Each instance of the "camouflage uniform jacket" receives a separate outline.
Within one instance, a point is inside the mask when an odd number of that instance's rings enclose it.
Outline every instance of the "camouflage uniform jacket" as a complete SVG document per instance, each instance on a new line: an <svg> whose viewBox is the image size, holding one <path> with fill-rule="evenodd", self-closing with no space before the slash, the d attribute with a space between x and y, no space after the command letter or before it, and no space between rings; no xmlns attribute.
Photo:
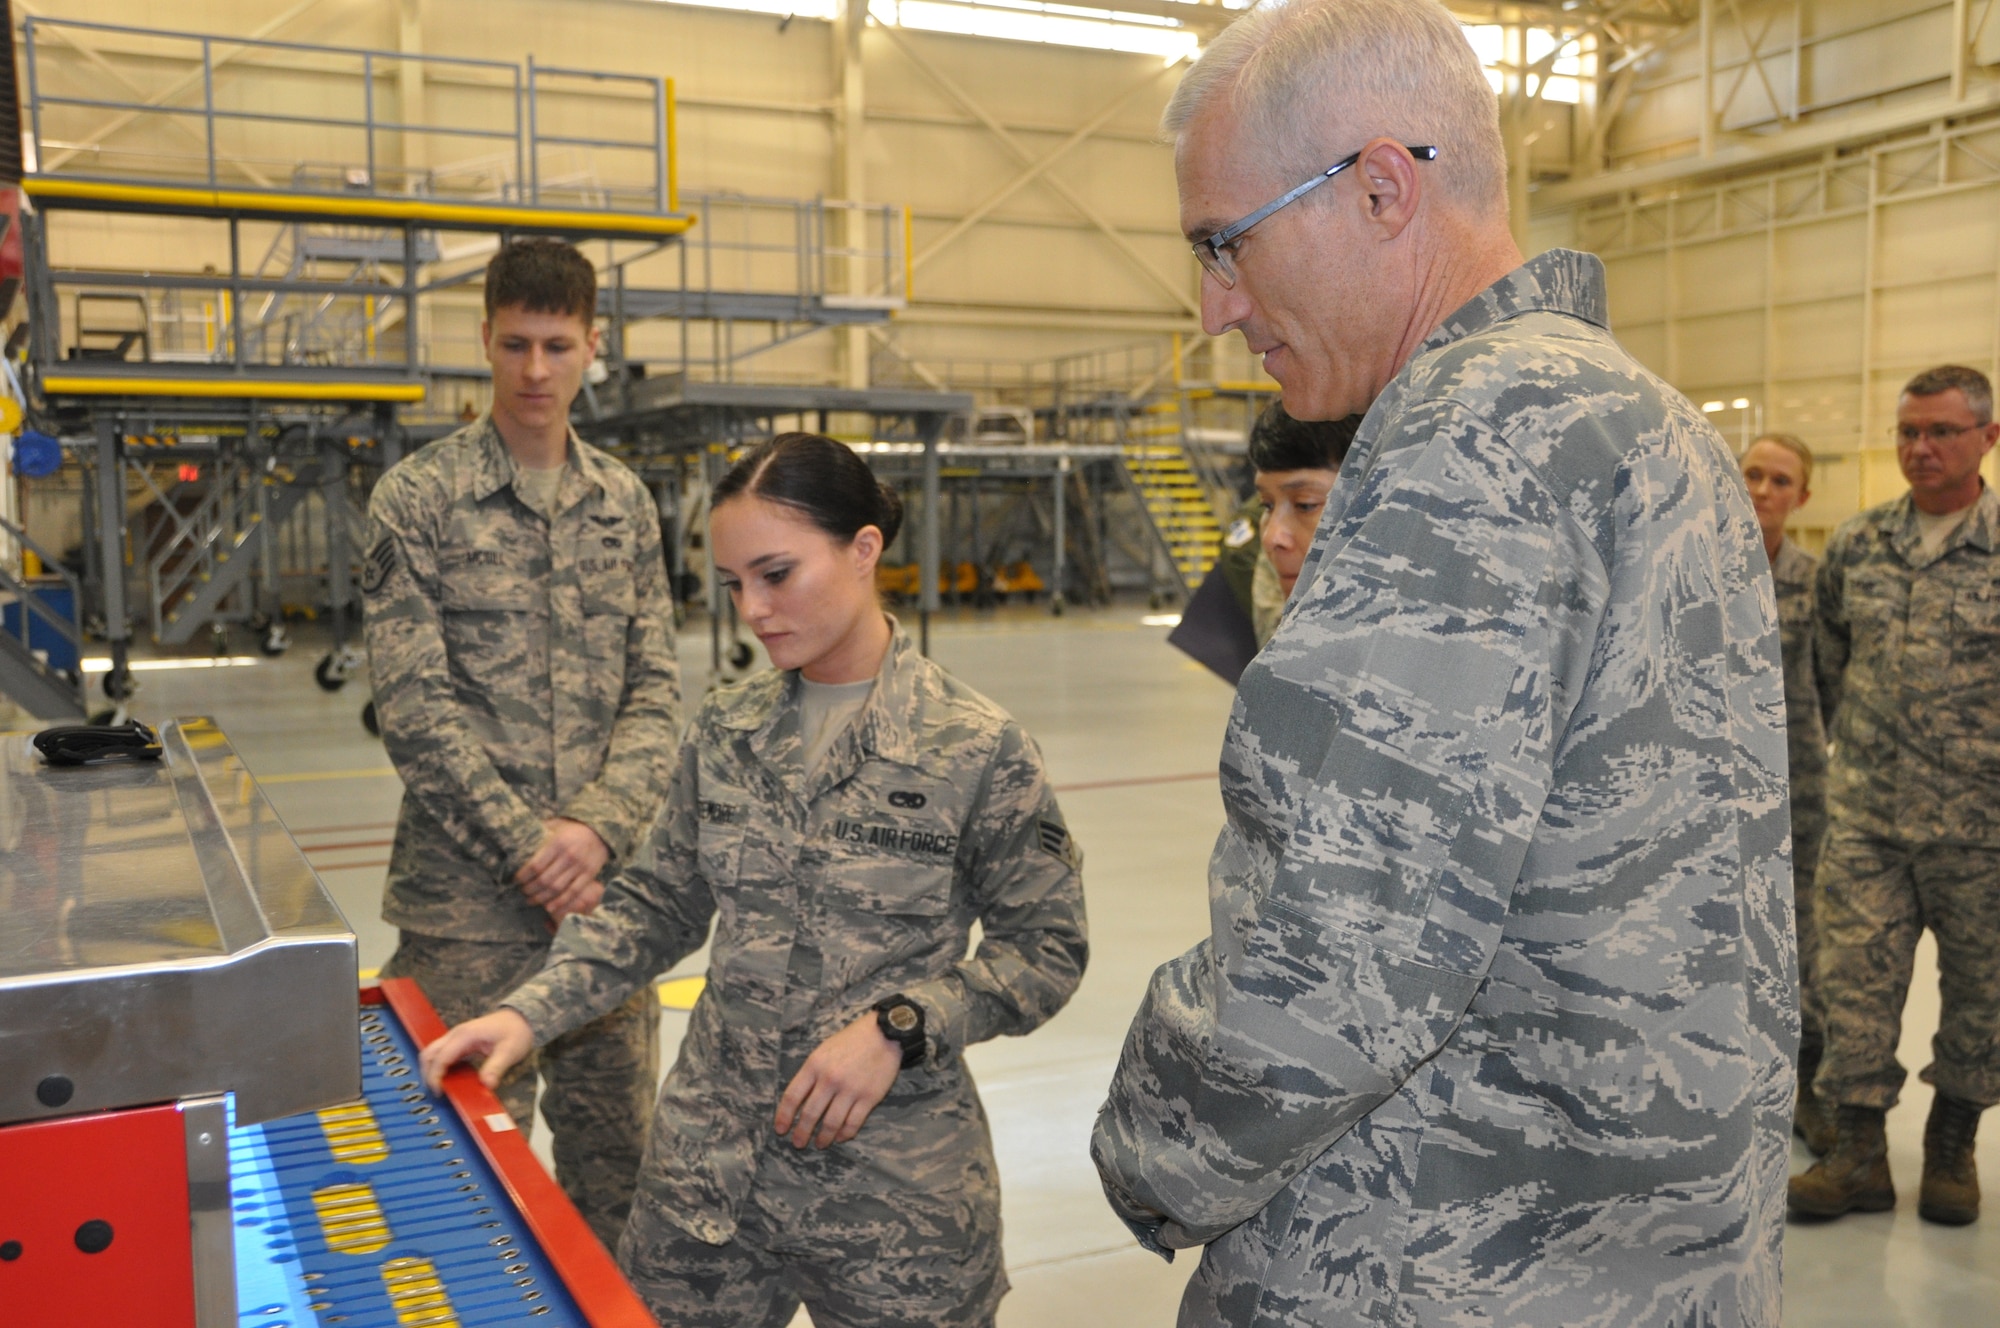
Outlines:
<svg viewBox="0 0 2000 1328"><path fill-rule="evenodd" d="M1698 411L1624 352L1607 331L1602 269L1595 257L1556 250L1520 267L1459 310L1426 340L1365 416L1282 626L1241 681L1220 764L1226 823L1210 862L1212 937L1158 971L1130 1032L1092 1143L1109 1198L1146 1245L1167 1249L1210 1242L1181 1323L1776 1327L1797 1015L1779 643L1762 539L1731 453Z"/></svg>
<svg viewBox="0 0 2000 1328"><path fill-rule="evenodd" d="M657 511L646 488L626 466L573 436L552 522L530 508L514 491L515 466L488 417L391 467L372 492L363 585L372 686L385 744L405 786L387 878L383 920L410 931L465 940L547 940L546 914L527 902L512 877L543 843L545 817L565 816L591 826L619 861L629 856L657 815L678 732L678 675Z"/></svg>
<svg viewBox="0 0 2000 1328"><path fill-rule="evenodd" d="M1079 981L1087 955L1079 852L1067 832L1033 741L1003 712L923 658L899 630L874 693L813 772L802 769L797 674L770 671L711 695L693 724L648 852L611 884L597 913L565 922L547 970L505 1000L534 1026L538 1044L614 1006L633 989L699 948L716 919L707 984L693 1011L679 1057L664 1083L640 1186L691 1234L717 1245L730 1239L750 1187L783 1186L793 1169L792 1146L772 1133L781 1092L816 1046L886 997L901 992L924 1008L928 1046L922 1065L906 1069L855 1140L827 1152L855 1188L890 1193L936 1188L926 1166L956 1175L965 1156L992 1157L983 1116L960 1052L985 1038L1029 1033L1063 1006ZM966 957L974 920L984 932L976 954ZM954 1208L976 1196L944 1195Z"/></svg>
<svg viewBox="0 0 2000 1328"><path fill-rule="evenodd" d="M1933 558L1924 552L1910 495L1851 517L1831 537L1818 573L1816 655L1821 700L1834 748L1828 778L1827 814L1840 827L1910 842L2000 846L2000 495L1985 487L1976 506Z"/></svg>
<svg viewBox="0 0 2000 1328"><path fill-rule="evenodd" d="M1812 841L1798 856L1802 863L1814 859L1819 833L1825 828L1826 730L1820 702L1815 664L1816 616L1814 606L1817 560L1786 537L1771 565L1776 597L1783 662L1794 841ZM1798 889L1810 887L1810 879L1800 879Z"/></svg>

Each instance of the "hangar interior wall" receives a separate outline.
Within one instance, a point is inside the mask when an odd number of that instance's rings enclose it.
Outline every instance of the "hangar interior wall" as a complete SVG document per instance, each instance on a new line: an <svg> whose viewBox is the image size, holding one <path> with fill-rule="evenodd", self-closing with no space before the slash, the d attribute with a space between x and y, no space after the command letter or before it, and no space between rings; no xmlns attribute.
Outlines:
<svg viewBox="0 0 2000 1328"><path fill-rule="evenodd" d="M1004 376L1008 365L1193 333L1197 272L1177 231L1170 155L1157 144L1155 124L1178 72L1162 57L868 26L849 60L839 22L634 0L272 0L67 0L52 17L395 51L662 75L675 81L679 192L713 198L717 239L788 244L789 217L723 198L859 199L911 209L912 300L885 332L823 332L744 362L744 375L768 381L841 379L850 336L862 336L873 379ZM68 215L53 233L55 260L134 268L227 260L222 225ZM43 63L111 96L156 95L187 78L191 52L114 34L43 42ZM229 63L216 82L236 104L315 115L358 114L361 71L301 70L297 61L217 50ZM412 82L390 60L374 66L378 116L423 108L432 119L502 123L512 96L477 78L433 68ZM80 112L38 147L46 160L90 142L70 166L199 155L200 144L160 116L103 132L112 115ZM352 165L361 155L357 137L304 125L234 142L229 168L283 178L297 161ZM651 112L636 88L573 80L549 95L543 111L609 133ZM387 134L379 150L385 160L466 173L505 170L487 141ZM442 302L423 337L441 354L463 359L475 345L476 287ZM635 335L634 352L666 354L678 331L664 323ZM634 267L633 281L673 282L671 255ZM491 249L469 251L445 238L446 264L477 265ZM245 227L247 253L271 242L276 228ZM736 251L717 263L770 264L790 259ZM177 104L200 106L197 85L180 91ZM579 177L602 164L578 161Z"/></svg>
<svg viewBox="0 0 2000 1328"><path fill-rule="evenodd" d="M1799 432L1826 458L1800 529L1813 542L1849 513L1901 491L1888 434L1896 388L1912 371L1943 360L2000 366L2000 0L1642 0L1565 20L1576 101L1530 96L1518 45L1499 71L1529 249L1572 243L1606 257L1617 331L1642 359L1698 401L1722 401L1715 421L1732 437L1759 426ZM744 375L771 380L1003 383L1025 363L1090 351L1165 364L1176 333L1188 376L1241 381L1255 375L1236 337L1211 347L1196 328L1197 273L1176 230L1171 162L1153 128L1179 70L1160 57L867 25L852 37L839 21L627 0L356 0L64 0L60 18L661 75L675 80L682 195L855 199L911 209L912 299L885 329L822 332L744 362ZM55 233L57 260L139 268L222 260L220 225L70 216ZM115 34L89 34L49 54L85 85L153 96L186 80L188 59ZM353 107L360 77L232 56L225 93L247 105L335 114ZM492 89L438 72L412 81L390 63L376 67L378 104L476 120L505 114ZM38 144L40 151L187 157L187 136L158 118L115 128L103 114ZM233 146L242 169L284 172L295 162L352 163L356 145L324 131L300 128ZM551 96L551 115L614 129L644 111L627 88L579 83ZM470 287L441 302L420 335L441 357L472 357L477 293ZM415 139L384 149L401 164L469 172L492 168L490 144ZM753 240L774 222L746 204L711 228ZM667 354L676 331L663 323L635 336L636 353ZM485 254L446 246L444 265L477 266ZM271 240L247 229L246 249Z"/></svg>
<svg viewBox="0 0 2000 1328"><path fill-rule="evenodd" d="M1915 373L1944 362L1965 363L2000 378L2000 25L2000 7L1989 0L1795 0L1738 6L1710 0L1611 81L1602 157L1574 162L1568 179L1541 181L1534 232L1539 244L1568 243L1605 258L1615 332L1644 362L1698 402L1718 406L1710 418L1738 444L1761 428L1799 434L1819 458L1812 499L1794 529L1813 548L1847 515L1905 492L1891 436L1898 388Z"/></svg>

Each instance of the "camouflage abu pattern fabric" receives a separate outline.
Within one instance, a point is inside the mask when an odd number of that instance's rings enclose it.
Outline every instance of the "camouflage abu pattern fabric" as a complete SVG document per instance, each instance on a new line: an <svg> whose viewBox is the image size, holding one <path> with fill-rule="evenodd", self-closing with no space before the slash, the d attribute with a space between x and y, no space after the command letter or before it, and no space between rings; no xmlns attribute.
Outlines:
<svg viewBox="0 0 2000 1328"><path fill-rule="evenodd" d="M1836 822L1825 841L1820 871L1820 977L1827 1045L1814 1088L1827 1103L1887 1109L1895 1105L1907 1073L1895 1055L1918 942L1927 926L1937 943L1941 1001L1939 1027L1932 1040L1932 1060L1919 1077L1949 1095L1987 1108L2000 1099L2000 956L1994 944L2000 933L2000 849L1983 846L1905 843L1847 831Z"/></svg>
<svg viewBox="0 0 2000 1328"><path fill-rule="evenodd" d="M1985 488L1975 508L1934 557L1925 553L1909 495L1851 518L1832 535L1818 573L1816 655L1820 699L1834 748L1828 774L1827 813L1836 826L1911 843L1955 843L2000 847L2000 496Z"/></svg>
<svg viewBox="0 0 2000 1328"><path fill-rule="evenodd" d="M810 776L802 765L796 674L766 673L710 696L693 725L648 851L613 882L595 915L565 921L547 970L506 999L545 1040L614 1006L634 988L697 949L715 923L708 982L661 1094L634 1212L647 1211L712 1246L756 1236L739 1228L749 1201L781 1216L794 1248L812 1246L824 1260L921 1261L948 1254L965 1270L960 1310L968 1323L989 1314L1007 1282L989 1266L999 1255L998 1185L983 1110L960 1053L991 1036L1026 1034L1062 1008L1080 979L1087 953L1079 851L1069 835L1032 741L1006 714L923 658L898 629L874 694ZM771 1130L778 1096L814 1048L884 998L900 991L926 1011L927 1057L903 1073L854 1141L823 1151L798 1151ZM696 1299L723 1291L655 1277L650 1255L627 1241L624 1264L643 1285L677 1285ZM655 1303L662 1322L701 1322L714 1305ZM966 958L973 921L983 928L978 951Z"/></svg>
<svg viewBox="0 0 2000 1328"><path fill-rule="evenodd" d="M1819 998L1826 1017L1826 1051L1814 1087L1828 1103L1886 1108L1894 1104L1906 1075L1895 1054L1918 939L1928 926L1937 940L1942 1002L1932 1061L1921 1076L1947 1094L1984 1106L2000 1100L2000 791L2000 496L1985 488L1975 508L1934 556L1923 549L1909 495L1858 515L1835 531L1818 572L1816 653L1820 694L1835 741L1828 775L1830 823L1817 876Z"/></svg>
<svg viewBox="0 0 2000 1328"><path fill-rule="evenodd" d="M1494 284L1430 337L1366 415L1284 622L1241 683L1220 763L1226 822L1210 863L1212 938L1160 969L1133 1025L1092 1143L1109 1198L1143 1243L1162 1251L1207 1244L1180 1311L1182 1325L1776 1326L1797 1022L1782 691L1775 611L1761 538L1732 455L1697 410L1629 357L1608 334L1599 261L1553 250Z"/></svg>
<svg viewBox="0 0 2000 1328"><path fill-rule="evenodd" d="M553 523L532 510L515 492L515 466L488 417L410 456L383 475L371 498L363 584L371 679L385 746L405 785L387 881L383 919L413 932L469 940L547 940L546 914L524 898L512 877L543 843L543 819L562 815L592 826L620 862L629 856L653 821L673 758L678 731L678 676L657 512L645 487L628 468L572 435Z"/></svg>
<svg viewBox="0 0 2000 1328"><path fill-rule="evenodd" d="M1816 624L1814 597L1818 561L1787 537L1770 565L1775 587L1783 665L1790 779L1796 932L1799 958L1802 1062L1814 1059L1823 1043L1823 1022L1816 984L1817 944L1814 883L1821 842L1826 828L1825 793L1827 762L1826 732L1818 692L1814 643Z"/></svg>
<svg viewBox="0 0 2000 1328"><path fill-rule="evenodd" d="M615 1249L628 1219L659 1073L658 1000L646 989L607 1014L551 1042L511 1069L496 1093L524 1138L533 1132L538 1074L548 1087L541 1105L551 1127L556 1178L606 1248ZM460 941L405 932L380 975L415 979L448 1026L491 1012L508 992L543 968L550 944L547 937L535 942Z"/></svg>

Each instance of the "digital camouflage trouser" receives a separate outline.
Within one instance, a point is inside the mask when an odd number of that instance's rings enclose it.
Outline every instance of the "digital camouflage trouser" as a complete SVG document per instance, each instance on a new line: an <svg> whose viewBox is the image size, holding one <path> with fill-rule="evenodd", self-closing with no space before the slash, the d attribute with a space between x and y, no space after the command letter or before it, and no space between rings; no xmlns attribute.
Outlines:
<svg viewBox="0 0 2000 1328"><path fill-rule="evenodd" d="M783 1221L764 1211L754 1190L740 1213L736 1236L724 1245L710 1245L679 1228L646 1194L637 1199L618 1257L620 1267L661 1324L681 1328L785 1328L803 1303L815 1328L992 1328L997 1305L1009 1286L1002 1264L997 1213L937 1244L901 1250L902 1214L884 1210L871 1214L863 1201L849 1222ZM867 1227L876 1239L847 1239ZM842 1200L830 1196L826 1206L838 1210Z"/></svg>
<svg viewBox="0 0 2000 1328"><path fill-rule="evenodd" d="M525 1137L532 1129L538 1073L545 1086L540 1107L551 1128L557 1180L608 1250L615 1250L629 1213L658 1084L658 1002L650 986L607 1015L549 1042L508 1073L497 1094ZM509 992L542 969L548 950L547 943L452 940L405 931L380 976L414 978L448 1027L492 1011Z"/></svg>
<svg viewBox="0 0 2000 1328"><path fill-rule="evenodd" d="M1933 1060L1920 1076L1943 1093L1984 1107L2000 1102L2000 849L1959 845L1911 845L1835 827L1823 841L1817 880L1819 1002L1824 1014L1827 1044L1814 1088L1830 1106L1850 1105L1887 1108L1893 1105L1907 1073L1895 1057L1918 938L1927 926L1937 940L1942 1018L1932 1044Z"/></svg>

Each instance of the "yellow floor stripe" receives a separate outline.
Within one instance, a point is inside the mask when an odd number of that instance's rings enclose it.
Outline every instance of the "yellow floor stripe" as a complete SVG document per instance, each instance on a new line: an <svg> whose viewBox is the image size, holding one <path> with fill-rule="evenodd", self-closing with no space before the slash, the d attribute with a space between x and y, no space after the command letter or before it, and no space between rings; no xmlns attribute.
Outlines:
<svg viewBox="0 0 2000 1328"><path fill-rule="evenodd" d="M691 1010L705 987L706 979L704 975L662 981L658 985L658 994L661 1005L665 1008L682 1011Z"/></svg>
<svg viewBox="0 0 2000 1328"><path fill-rule="evenodd" d="M354 1255L374 1253L386 1247L393 1237L379 1202L371 1186L364 1184L340 1184L313 1191L312 1198L328 1247L338 1253Z"/></svg>
<svg viewBox="0 0 2000 1328"><path fill-rule="evenodd" d="M381 1275L399 1324L407 1328L459 1328L459 1320L432 1262L425 1258L402 1257L389 1260L382 1266Z"/></svg>
<svg viewBox="0 0 2000 1328"><path fill-rule="evenodd" d="M363 1101L320 1110L317 1115L330 1150L336 1160L346 1164L366 1165L384 1161L389 1155L389 1148L372 1109Z"/></svg>

